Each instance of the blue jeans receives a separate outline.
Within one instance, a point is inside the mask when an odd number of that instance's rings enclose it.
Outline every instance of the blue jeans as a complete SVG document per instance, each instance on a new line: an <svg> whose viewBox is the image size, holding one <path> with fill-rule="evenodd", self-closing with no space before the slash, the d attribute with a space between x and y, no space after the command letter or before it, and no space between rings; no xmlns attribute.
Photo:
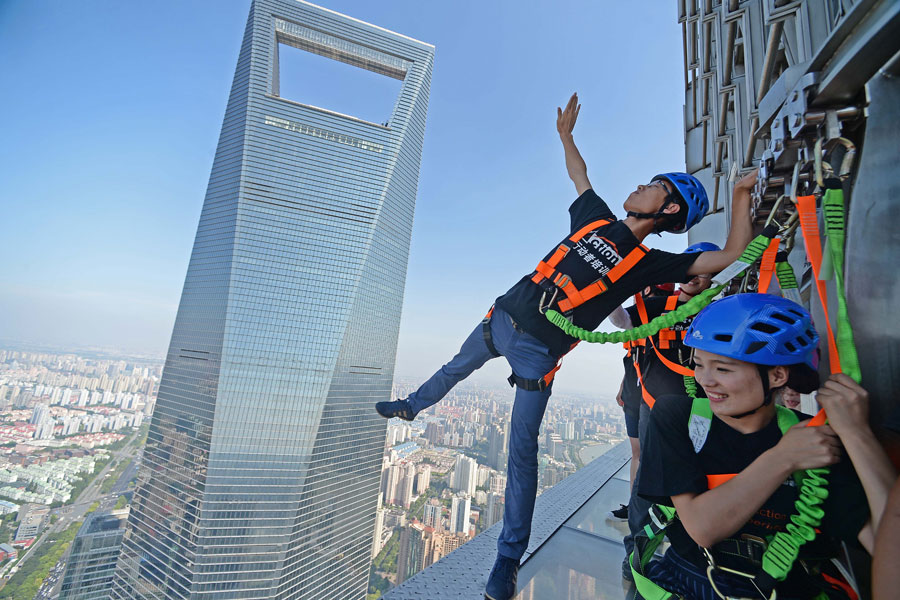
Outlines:
<svg viewBox="0 0 900 600"><path fill-rule="evenodd" d="M542 391L526 391L517 386L510 424L508 469L503 527L498 542L498 554L517 560L523 555L528 545L537 487L537 473L538 433L551 391L549 387ZM495 308L491 320L491 333L495 349L506 358L514 373L523 378L538 379L551 372L558 360L541 341L520 329L505 311ZM488 349L483 338L482 327L480 323L464 342L458 354L438 371L415 392L408 397L412 410L418 412L438 402L457 384L494 357Z"/></svg>

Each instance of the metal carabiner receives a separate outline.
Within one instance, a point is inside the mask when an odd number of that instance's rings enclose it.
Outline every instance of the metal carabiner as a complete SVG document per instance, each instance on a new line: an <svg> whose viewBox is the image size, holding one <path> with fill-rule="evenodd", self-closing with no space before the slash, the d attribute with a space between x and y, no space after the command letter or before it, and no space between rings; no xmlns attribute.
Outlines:
<svg viewBox="0 0 900 600"><path fill-rule="evenodd" d="M754 582L756 576L744 572L716 565L714 558L707 548L700 546L706 557L708 564L706 572L707 578L715 594L722 600L776 600L777 591L773 590L770 596L766 597L758 588ZM760 594L760 599L752 599L744 597L727 596L720 591L713 578L713 573L718 570L728 574L745 578L750 581Z"/></svg>
<svg viewBox="0 0 900 600"><path fill-rule="evenodd" d="M549 290L545 288L543 291L539 305L539 314L546 314L555 301L559 292L559 288L555 286L553 288L553 293L549 301L545 303L546 298Z"/></svg>
<svg viewBox="0 0 900 600"><path fill-rule="evenodd" d="M774 220L774 217L781 204L785 198L785 194L781 194L776 200L772 207L771 211L764 225L764 228L774 222L778 225L780 230L782 228L781 224Z"/></svg>

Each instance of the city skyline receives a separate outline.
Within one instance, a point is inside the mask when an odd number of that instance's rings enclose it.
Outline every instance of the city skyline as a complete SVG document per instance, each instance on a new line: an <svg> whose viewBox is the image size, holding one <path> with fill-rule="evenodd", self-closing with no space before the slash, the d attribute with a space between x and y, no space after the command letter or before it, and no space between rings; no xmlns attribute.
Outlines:
<svg viewBox="0 0 900 600"><path fill-rule="evenodd" d="M367 589L386 422L371 410L372 404L390 397L434 53L431 45L298 0L254 0L251 6L168 353L111 593L114 600L172 599L364 598ZM298 80L317 88L327 88L331 81L294 65L314 57L319 69L329 66L320 59L400 82L387 114L373 121L302 103L287 93Z"/></svg>
<svg viewBox="0 0 900 600"><path fill-rule="evenodd" d="M0 55L11 58L9 75L17 92L0 100L5 137L0 142L4 186L3 203L22 226L8 233L10 252L0 268L6 291L0 297L0 327L5 338L64 347L111 347L163 356L171 330L201 199L238 47L233 32L242 30L247 2L179 4L180 21L165 21L166 4L148 7L88 3L78 9L47 3L7 3L0 7ZM484 7L473 4L369 3L343 0L324 3L329 8L436 44L439 70L433 89L398 354L398 375L415 377L430 372L459 345L473 317L484 313L491 301L529 269L565 229L566 207L573 198L554 128L555 110L575 88L585 103L576 133L600 193L620 213L619 200L654 173L682 166L681 59L669 50L681 44L673 6L665 2L601 9L586 1L548 10L505 3ZM578 348L560 373L557 389L582 392L617 387L618 349ZM485 261L481 243L499 235L493 219L507 214L502 231L517 244ZM507 376L497 360L474 377L484 382ZM529 236L515 235L537 218L549 226ZM652 241L663 249L681 250L682 239ZM534 44L534 36L557 38L558 45ZM54 177L38 176L39 167L54 164ZM49 41L38 44L42 30L54 31ZM624 144L632 136L647 143ZM123 26L140 21L141 29Z"/></svg>

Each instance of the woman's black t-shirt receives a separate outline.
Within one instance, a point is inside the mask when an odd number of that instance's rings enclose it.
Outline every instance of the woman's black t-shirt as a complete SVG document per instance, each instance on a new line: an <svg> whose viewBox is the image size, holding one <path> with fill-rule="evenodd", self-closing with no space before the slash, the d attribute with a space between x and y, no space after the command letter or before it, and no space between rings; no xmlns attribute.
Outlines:
<svg viewBox="0 0 900 600"><path fill-rule="evenodd" d="M691 400L684 395L667 397L656 404L651 414L647 439L641 453L641 472L637 483L639 495L652 502L672 506L671 496L687 493L700 494L708 490L706 475L740 473L763 453L777 444L782 436L776 418L760 431L746 434L733 429L718 418L713 417L707 438L699 452L695 452L688 430ZM845 457L837 464L832 466L827 477L829 495L823 506L825 513L820 529L825 533L801 548L801 556L823 556L831 540L854 541L869 517L867 500L849 458ZM731 537L738 540L742 535L767 538L782 530L796 511L794 506L798 493L794 478L789 476L760 508L749 522ZM696 543L690 537L677 519L667 531L670 542L679 554L702 569L706 568L707 562ZM794 411L801 421L809 419L808 415Z"/></svg>

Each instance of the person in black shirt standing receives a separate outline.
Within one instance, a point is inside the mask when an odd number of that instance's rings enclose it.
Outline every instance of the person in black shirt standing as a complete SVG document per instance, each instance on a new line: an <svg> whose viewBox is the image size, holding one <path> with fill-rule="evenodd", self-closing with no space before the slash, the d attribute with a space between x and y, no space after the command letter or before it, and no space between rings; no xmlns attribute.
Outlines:
<svg viewBox="0 0 900 600"><path fill-rule="evenodd" d="M635 364L637 355L640 351L640 342L626 342L624 345L627 352L623 359L624 375L616 400L623 409L626 432L631 447L632 457L630 468L630 483L633 484L640 457L639 432L639 425L641 397ZM675 289L674 284L669 283L646 287L640 294L644 300L655 297L668 297L672 295ZM624 307L619 307L608 318L616 326L626 330L634 327ZM620 508L609 511L608 516L613 519L623 521L628 520L628 506L624 504Z"/></svg>
<svg viewBox="0 0 900 600"><path fill-rule="evenodd" d="M514 371L509 382L517 387L511 418L504 523L498 542L498 556L487 582L486 596L494 600L506 600L515 594L518 564L528 544L537 486L538 433L559 361L577 341L549 322L543 314L548 308L557 309L582 328L594 330L617 305L649 284L689 280L693 275L719 271L737 259L751 240L750 190L755 183L755 172L736 184L732 210L731 232L723 251L686 255L648 249L640 243L649 233L667 232L683 233L701 220L709 208L706 193L699 181L686 173L667 173L655 176L647 185L638 185L623 203L629 217L618 221L605 202L593 191L584 162L571 135L581 106L574 93L564 110L558 108L557 127L564 149L567 169L579 195L569 208L571 222L570 233L527 275L495 301L494 307L464 342L458 354L406 399L376 403L375 408L382 417L412 420L418 412L438 402L451 388L492 358L504 356Z"/></svg>
<svg viewBox="0 0 900 600"><path fill-rule="evenodd" d="M707 571L707 551L715 564L753 575L759 573L762 550L776 533L784 530L797 510L798 487L793 475L798 471L830 466L820 535L801 547L799 560L790 565L788 577L775 587L779 598L813 598L829 583L819 573L835 542L859 540L871 553L874 531L885 505L894 470L868 426L866 391L844 374L833 375L818 391L817 398L828 413L829 425L806 427L808 416L773 404L773 392L786 385L807 394L819 386L815 365L818 338L807 311L790 300L764 294L738 294L713 303L698 314L687 332L685 344L693 348L696 380L706 393L706 416L682 397L660 399L650 417L649 432L643 452L637 492L649 501L675 507L678 516L665 531L672 545L663 558L649 564L646 574L660 587L688 598L716 599ZM711 575L721 594L760 597L750 580L713 568ZM803 421L787 430L786 420ZM842 460L842 445L851 460Z"/></svg>
<svg viewBox="0 0 900 600"><path fill-rule="evenodd" d="M629 354L634 380L630 383L638 399L637 438L638 448L645 443L650 412L658 396L684 394L684 375L692 375L689 349L682 344L685 333L693 319L693 315L669 328L662 329L656 334L631 344ZM691 280L681 285L677 293L664 297L642 298L635 295L635 303L626 309L620 308L611 315L611 322L627 330L647 322L676 308L711 286L713 274L695 275ZM622 567L623 578L631 580L631 570L627 557L632 553L634 536L642 527L643 520L652 505L636 493L636 486L632 484L630 500L624 512L629 525L629 533L623 540L626 552ZM721 250L718 246L709 242L700 242L686 248L684 254ZM632 458L633 482L639 477L640 453Z"/></svg>

